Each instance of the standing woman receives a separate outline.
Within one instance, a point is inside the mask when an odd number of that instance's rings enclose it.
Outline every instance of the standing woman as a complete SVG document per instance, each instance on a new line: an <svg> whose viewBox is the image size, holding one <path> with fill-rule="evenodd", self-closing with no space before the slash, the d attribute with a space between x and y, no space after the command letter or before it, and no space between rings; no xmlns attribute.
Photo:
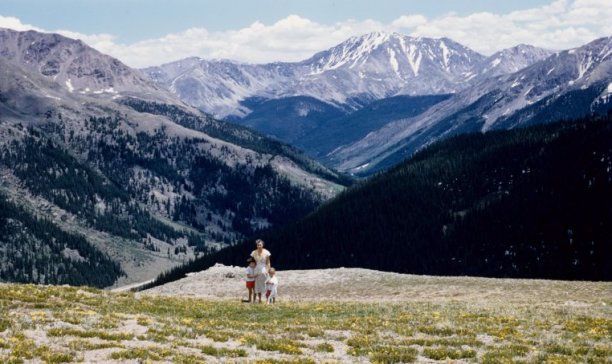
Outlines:
<svg viewBox="0 0 612 364"><path fill-rule="evenodd" d="M256 239L256 248L251 254L256 263L255 272L255 293L258 297L260 303L261 303L261 295L266 293L266 285L267 275L271 265L270 258L271 254L268 250L264 249L264 241L260 239Z"/></svg>

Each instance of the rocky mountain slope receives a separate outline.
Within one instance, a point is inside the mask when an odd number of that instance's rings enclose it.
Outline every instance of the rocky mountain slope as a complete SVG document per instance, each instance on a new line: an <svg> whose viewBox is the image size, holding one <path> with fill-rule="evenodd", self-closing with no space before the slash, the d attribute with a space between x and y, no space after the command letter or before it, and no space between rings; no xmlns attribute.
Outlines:
<svg viewBox="0 0 612 364"><path fill-rule="evenodd" d="M483 56L447 38L436 39L411 37L395 33L390 34L377 32L358 37L353 37L335 47L319 53L300 63L308 69L307 74L298 83L299 87L289 92L307 95L326 100L331 100L341 103L347 103L352 98L379 99L400 94L415 95L452 93L461 88L460 84L464 82L467 74L474 66L482 61Z"/></svg>
<svg viewBox="0 0 612 364"><path fill-rule="evenodd" d="M231 115L241 117L252 111L250 105L242 101L255 97L274 99L296 96L306 96L354 110L373 100L399 95L420 95L453 93L467 87L467 80L516 71L516 67L525 66L547 55L547 51L527 46L521 46L497 54L491 59L447 38L438 39L409 37L401 34L376 32L352 38L334 47L316 54L310 58L296 63L243 64L226 60L207 60L191 58L143 70L153 80L193 106L221 117Z"/></svg>
<svg viewBox="0 0 612 364"><path fill-rule="evenodd" d="M471 82L476 83L492 77L514 73L548 57L555 52L525 44L521 44L516 46L498 51L481 62L481 64L475 69L474 77L470 79Z"/></svg>
<svg viewBox="0 0 612 364"><path fill-rule="evenodd" d="M328 163L328 155L339 147L357 142L371 132L380 129L390 122L402 118L412 117L420 114L434 105L446 99L451 95L439 95L412 96L404 95L396 96L374 101L356 111L348 112L343 108L326 103L314 98L301 96L267 100L248 100L254 111L243 118L235 118L230 121L250 128L295 146L314 158L324 163Z"/></svg>
<svg viewBox="0 0 612 364"><path fill-rule="evenodd" d="M150 100L177 102L175 98L135 70L128 67L116 59L93 50L81 41L67 38L57 34L48 34L41 38L41 33L33 31L19 32L6 29L0 29L0 57L5 61L22 68L26 72L42 75L47 79L53 81L66 91L91 96L96 96L109 98L123 96L145 97Z"/></svg>
<svg viewBox="0 0 612 364"><path fill-rule="evenodd" d="M76 249L67 237L40 259L47 259L60 253L76 262L96 256L80 250L87 245L121 265L120 270L128 274L122 281L141 280L155 276L162 270L193 255L238 239L258 228L285 224L309 212L321 202L342 190L342 178L291 148L243 128L219 121L188 106L141 75L113 58L103 55L80 42L53 34L0 30L0 170L2 174L0 192L7 203L24 207L20 217L6 216L0 222L4 227L13 226L13 220L19 220L22 226L39 218L89 244ZM7 262L16 260L10 249L0 250L0 280L9 279ZM42 282L31 274L33 268L27 265L22 268L31 281ZM9 236L2 236L0 246L7 247L15 241ZM32 232L44 244L49 242ZM24 234L32 227L24 226Z"/></svg>
<svg viewBox="0 0 612 364"><path fill-rule="evenodd" d="M484 131L494 129L508 129L527 125L581 117L594 113L605 114L612 108L610 93L612 81L612 38L608 37L596 40L581 47L556 53L517 72L487 79L459 92L447 100L415 117L402 119L391 122L357 142L337 149L330 157L331 164L340 170L368 174L396 164L424 146L446 137L472 131Z"/></svg>
<svg viewBox="0 0 612 364"><path fill-rule="evenodd" d="M521 45L500 51L487 58L449 39L416 38L394 33L377 32L353 38L300 62L255 65L238 63L227 60L207 60L191 58L143 70L154 81L190 104L298 147L323 162L351 173L372 173L366 168L361 168L372 155L369 150L356 149L356 156L346 155L359 140L397 120L412 118L426 110L412 108L414 99L406 98L406 105L400 105L398 96L421 96L435 99L439 95L456 93L496 77L516 72L551 55L550 51L527 45ZM380 109L380 113L370 113L376 123L369 123L364 120L365 107ZM345 158L359 160L360 164L355 166Z"/></svg>

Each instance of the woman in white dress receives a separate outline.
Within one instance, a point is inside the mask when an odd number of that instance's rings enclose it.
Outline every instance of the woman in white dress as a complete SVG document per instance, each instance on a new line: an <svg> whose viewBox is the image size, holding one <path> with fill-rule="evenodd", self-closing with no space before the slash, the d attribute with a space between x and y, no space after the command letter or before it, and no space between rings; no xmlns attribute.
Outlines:
<svg viewBox="0 0 612 364"><path fill-rule="evenodd" d="M268 250L264 249L264 242L260 239L256 239L256 248L251 254L256 263L255 272L255 293L257 296L260 303L261 303L261 296L266 293L266 282L269 270L271 265L270 258L271 254Z"/></svg>

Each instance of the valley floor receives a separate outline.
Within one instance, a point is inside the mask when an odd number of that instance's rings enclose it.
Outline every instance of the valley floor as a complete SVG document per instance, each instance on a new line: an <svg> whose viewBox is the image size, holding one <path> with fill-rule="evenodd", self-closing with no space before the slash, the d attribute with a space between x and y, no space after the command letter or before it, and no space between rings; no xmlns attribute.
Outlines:
<svg viewBox="0 0 612 364"><path fill-rule="evenodd" d="M209 270L191 275L185 279L139 293L101 291L89 288L0 284L0 363L57 363L61 362L112 363L166 362L183 363L218 362L263 363L445 362L612 363L612 283L413 276L358 269L340 269L278 272L280 297L276 306L241 303L245 296L242 267L215 266Z"/></svg>

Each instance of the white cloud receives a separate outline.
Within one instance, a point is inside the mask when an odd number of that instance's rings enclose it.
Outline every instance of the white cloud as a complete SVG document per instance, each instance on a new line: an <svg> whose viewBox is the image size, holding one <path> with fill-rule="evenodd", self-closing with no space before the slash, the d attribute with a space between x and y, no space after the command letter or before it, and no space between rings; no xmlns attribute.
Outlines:
<svg viewBox="0 0 612 364"><path fill-rule="evenodd" d="M352 36L378 30L395 31L415 36L438 37L448 37L486 55L501 49L523 43L554 49L565 49L581 45L598 37L612 35L612 0L555 0L546 5L502 14L487 12L459 15L451 13L438 17L428 18L419 14L403 14L387 24L372 20L359 21L350 19L333 24L322 24L297 15L290 15L272 24L254 23L241 29L215 32L202 28L193 28L159 38L145 40L130 44L119 44L114 36L107 34L86 35L67 31L55 31L64 35L80 39L97 49L120 59L130 66L141 67L160 64L191 56L207 58L225 58L254 63L278 61L298 61L309 57L315 53L335 45ZM15 18L0 16L0 26L21 30L38 29Z"/></svg>
<svg viewBox="0 0 612 364"><path fill-rule="evenodd" d="M391 27L400 28L411 28L417 26L422 25L427 23L427 18L422 15L403 15L391 22Z"/></svg>
<svg viewBox="0 0 612 364"><path fill-rule="evenodd" d="M75 39L79 39L88 44L96 47L97 48L103 48L108 47L112 48L115 44L114 41L115 37L109 34L96 34L88 35L80 33L67 30L56 30L54 32L67 37Z"/></svg>
<svg viewBox="0 0 612 364"><path fill-rule="evenodd" d="M6 28L15 30L20 31L34 30L39 31L43 30L32 25L22 23L20 19L13 17L7 17L0 15L0 28Z"/></svg>
<svg viewBox="0 0 612 364"><path fill-rule="evenodd" d="M538 8L526 9L512 12L507 15L508 19L518 22L536 22L546 20L550 18L564 13L567 9L567 0L558 0Z"/></svg>
<svg viewBox="0 0 612 364"><path fill-rule="evenodd" d="M75 39L80 39L86 43L98 49L113 48L115 45L114 41L115 37L109 34L97 34L89 35L67 30L54 30L53 32L63 35L63 36ZM33 30L41 32L45 32L48 31L29 24L22 23L21 20L15 17L7 17L0 15L0 28L6 28L21 31Z"/></svg>
<svg viewBox="0 0 612 364"><path fill-rule="evenodd" d="M270 25L266 25L260 22L255 22L249 26L241 29L219 32L211 32L203 28L192 28L180 33L169 34L161 38L146 40L127 45L115 43L106 38L99 42L82 39L100 51L113 55L129 65L139 67L167 62L191 56L197 56L205 58L214 58L231 59L254 63L277 61L298 61L309 57L315 53L339 43L351 36L386 28L384 24L371 20L359 22L351 20L331 25L324 25L296 15L290 15Z"/></svg>
<svg viewBox="0 0 612 364"><path fill-rule="evenodd" d="M510 47L520 43L525 43L556 50L571 48L584 44L598 37L611 36L612 2L608 0L556 0L544 6L516 11L506 14L496 14L487 12L477 13L465 16L448 15L428 20L426 23L417 26L408 33L414 35L436 37L446 36L478 51L485 54L490 54L500 49Z"/></svg>

